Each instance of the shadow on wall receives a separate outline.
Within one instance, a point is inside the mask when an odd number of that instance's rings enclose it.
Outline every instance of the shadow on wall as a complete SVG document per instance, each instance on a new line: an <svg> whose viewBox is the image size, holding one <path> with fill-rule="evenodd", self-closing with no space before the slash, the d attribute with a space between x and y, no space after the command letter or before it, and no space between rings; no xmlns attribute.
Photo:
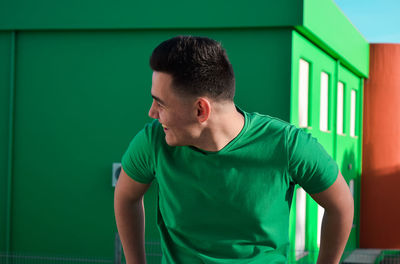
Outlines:
<svg viewBox="0 0 400 264"><path fill-rule="evenodd" d="M357 165L355 159L355 155L354 151L351 150L351 151L346 150L344 153L341 165L340 170L345 179L348 184L349 182L349 181L353 179L355 180L358 178L357 175L359 168L355 165Z"/></svg>

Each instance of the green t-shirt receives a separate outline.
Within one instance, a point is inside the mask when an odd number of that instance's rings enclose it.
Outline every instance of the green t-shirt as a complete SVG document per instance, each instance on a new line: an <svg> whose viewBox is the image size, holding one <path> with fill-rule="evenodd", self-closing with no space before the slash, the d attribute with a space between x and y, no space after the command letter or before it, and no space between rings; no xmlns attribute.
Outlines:
<svg viewBox="0 0 400 264"><path fill-rule="evenodd" d="M159 185L158 214L158 224L160 232L164 263L190 264L205 263L286 263L289 241L288 236L289 212L295 184L299 184L309 193L318 193L328 188L335 180L338 174L338 165L311 135L281 120L256 113L241 112L245 115L245 124L240 134L221 150L217 152L208 152L189 146L172 147L167 145L162 127L157 120L149 124L134 137L122 159L122 165L127 174L135 180L142 183L149 183L156 179Z"/></svg>

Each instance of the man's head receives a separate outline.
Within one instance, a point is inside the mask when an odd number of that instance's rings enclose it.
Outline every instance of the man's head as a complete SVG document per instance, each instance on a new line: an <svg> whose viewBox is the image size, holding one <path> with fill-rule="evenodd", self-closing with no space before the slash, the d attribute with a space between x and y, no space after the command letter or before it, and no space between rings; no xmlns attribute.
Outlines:
<svg viewBox="0 0 400 264"><path fill-rule="evenodd" d="M158 120L163 125L167 143L172 146L184 145L201 146L207 140L207 136L219 121L212 122L212 115L217 121L219 112L226 112L234 106L233 100L235 88L233 69L221 44L208 38L187 36L178 36L163 42L153 51L150 60L150 65L153 70L152 85L151 93L153 98L153 102L149 111L149 116Z"/></svg>
<svg viewBox="0 0 400 264"><path fill-rule="evenodd" d="M232 66L229 61L225 51L220 44L214 40L205 37L183 36L178 36L163 42L153 50L150 60L150 65L153 71L166 73L172 75L172 88L179 94L193 96L207 96L216 101L224 100L228 100L232 101L235 93L235 80Z"/></svg>

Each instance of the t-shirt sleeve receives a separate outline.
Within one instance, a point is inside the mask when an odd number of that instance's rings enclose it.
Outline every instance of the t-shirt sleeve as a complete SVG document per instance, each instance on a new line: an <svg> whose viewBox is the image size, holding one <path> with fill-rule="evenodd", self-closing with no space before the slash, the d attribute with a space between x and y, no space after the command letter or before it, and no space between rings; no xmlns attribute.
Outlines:
<svg viewBox="0 0 400 264"><path fill-rule="evenodd" d="M153 158L154 154L150 142L150 134L147 126L143 129L134 137L130 143L128 148L124 154L121 161L123 169L127 174L129 176L136 181L142 183L150 183L154 178L154 160Z"/></svg>
<svg viewBox="0 0 400 264"><path fill-rule="evenodd" d="M335 181L339 172L338 165L317 140L308 133L295 127L290 127L287 140L287 144L289 173L295 183L298 183L307 192L311 194L321 192L329 188Z"/></svg>

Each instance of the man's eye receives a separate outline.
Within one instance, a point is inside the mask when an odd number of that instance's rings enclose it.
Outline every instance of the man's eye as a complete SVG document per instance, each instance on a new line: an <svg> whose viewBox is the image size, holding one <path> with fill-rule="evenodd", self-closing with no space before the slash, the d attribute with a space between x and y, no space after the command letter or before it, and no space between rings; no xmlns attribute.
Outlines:
<svg viewBox="0 0 400 264"><path fill-rule="evenodd" d="M157 100L153 100L153 103L155 103L157 107L161 107L162 106Z"/></svg>

